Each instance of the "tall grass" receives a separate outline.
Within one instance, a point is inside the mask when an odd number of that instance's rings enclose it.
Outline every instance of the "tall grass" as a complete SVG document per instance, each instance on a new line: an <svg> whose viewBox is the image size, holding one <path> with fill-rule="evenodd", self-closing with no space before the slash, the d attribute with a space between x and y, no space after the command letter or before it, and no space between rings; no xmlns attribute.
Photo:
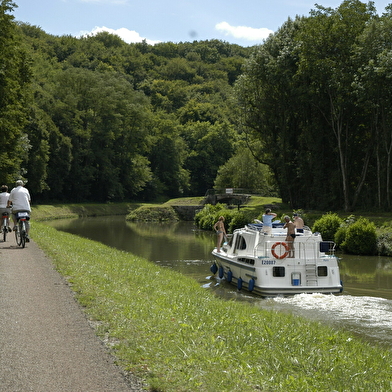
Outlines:
<svg viewBox="0 0 392 392"><path fill-rule="evenodd" d="M197 282L176 272L161 267L131 254L113 249L95 242L55 230L41 223L33 222L32 237L52 260L60 273L67 278L89 317L98 322L97 333L111 343L120 366L146 380L151 391L228 391L232 392L261 391L392 391L391 374L392 352L362 342L343 332L290 315L261 310L249 304L222 300L200 287Z"/></svg>
<svg viewBox="0 0 392 392"><path fill-rule="evenodd" d="M128 213L130 208L136 208L140 205L136 203L124 203L95 203L73 204L60 204L32 205L32 217L34 221L41 220L39 221L63 218L74 218L86 216L93 216L100 215L98 216L111 215L124 215Z"/></svg>

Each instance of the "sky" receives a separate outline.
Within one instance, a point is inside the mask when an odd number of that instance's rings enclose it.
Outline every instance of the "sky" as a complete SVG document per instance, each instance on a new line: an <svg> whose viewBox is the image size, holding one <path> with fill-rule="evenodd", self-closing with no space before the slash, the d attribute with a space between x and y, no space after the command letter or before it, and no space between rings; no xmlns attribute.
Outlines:
<svg viewBox="0 0 392 392"><path fill-rule="evenodd" d="M336 8L343 2L336 0L189 0L12 0L18 6L12 13L17 21L28 23L39 27L48 34L60 36L65 35L79 36L105 31L118 35L127 43L145 41L150 44L161 42L187 42L216 39L243 46L243 47L261 44L268 35L278 30L289 17L293 19L298 15L308 16L310 11L315 8L316 2L324 7ZM391 0L375 0L374 4L379 14L383 13L385 8Z"/></svg>

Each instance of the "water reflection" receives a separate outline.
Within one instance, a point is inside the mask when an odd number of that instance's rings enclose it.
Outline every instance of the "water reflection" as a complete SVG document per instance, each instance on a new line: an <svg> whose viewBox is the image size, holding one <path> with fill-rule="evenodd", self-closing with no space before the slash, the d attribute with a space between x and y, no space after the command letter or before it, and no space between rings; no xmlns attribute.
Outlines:
<svg viewBox="0 0 392 392"><path fill-rule="evenodd" d="M364 338L385 344L392 348L392 258L342 255L340 265L341 275L344 285L343 295L302 294L293 297L262 299L246 292L240 292L233 286L210 275L209 268L213 260L211 253L215 240L214 233L197 230L191 222L165 223L136 223L126 222L124 217L99 217L91 218L59 220L47 222L58 229L95 240L115 248L129 252L154 262L164 267L174 269L197 280L201 286L224 298L250 302L261 308L293 313L315 320L322 321L335 327L342 327Z"/></svg>
<svg viewBox="0 0 392 392"><path fill-rule="evenodd" d="M389 299L392 299L392 259L388 257L368 256L362 256L344 255L340 265L340 269L345 288L345 293L353 295L374 295Z"/></svg>
<svg viewBox="0 0 392 392"><path fill-rule="evenodd" d="M137 223L126 222L124 217L104 217L56 220L47 223L60 230L64 231L100 242L112 247L129 252L157 263L162 266L172 268L180 272L195 278L200 282L205 283L209 282L209 268L213 260L211 253L213 241L213 234L198 230L191 222L161 223L141 222Z"/></svg>

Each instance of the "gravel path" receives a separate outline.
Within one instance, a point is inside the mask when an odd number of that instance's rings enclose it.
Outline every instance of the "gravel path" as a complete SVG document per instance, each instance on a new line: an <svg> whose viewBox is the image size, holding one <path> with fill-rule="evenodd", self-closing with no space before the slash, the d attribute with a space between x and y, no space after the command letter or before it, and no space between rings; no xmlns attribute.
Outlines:
<svg viewBox="0 0 392 392"><path fill-rule="evenodd" d="M27 244L25 250L16 246L14 235L10 233L5 243L0 239L0 392L31 392L116 392L143 391L142 384L131 376L124 376L103 344L95 334L82 310L75 300L73 294L65 281L55 270L51 262L38 247L34 241Z"/></svg>

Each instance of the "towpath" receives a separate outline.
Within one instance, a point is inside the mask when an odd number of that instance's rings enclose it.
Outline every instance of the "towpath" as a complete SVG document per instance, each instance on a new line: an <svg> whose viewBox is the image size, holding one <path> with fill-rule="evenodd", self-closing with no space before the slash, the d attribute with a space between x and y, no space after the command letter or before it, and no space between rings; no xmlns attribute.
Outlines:
<svg viewBox="0 0 392 392"><path fill-rule="evenodd" d="M67 283L54 268L51 262L33 241L27 243L25 249L16 246L14 235L10 233L6 243L0 240L0 392L7 392L116 392L143 391L142 384L132 376L125 376L115 364L113 358L94 332L81 308L77 303Z"/></svg>

